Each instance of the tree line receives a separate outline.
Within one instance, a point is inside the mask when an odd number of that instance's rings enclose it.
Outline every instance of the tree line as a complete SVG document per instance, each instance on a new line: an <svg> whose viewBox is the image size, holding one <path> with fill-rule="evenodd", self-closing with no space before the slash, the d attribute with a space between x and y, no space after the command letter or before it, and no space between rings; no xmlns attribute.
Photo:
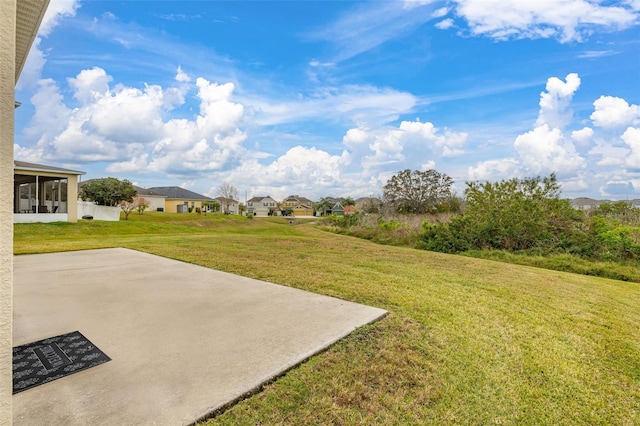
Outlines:
<svg viewBox="0 0 640 426"><path fill-rule="evenodd" d="M434 170L421 171L404 170L391 177L382 188L384 208L396 214L417 215L422 214L453 213L449 220L441 221L423 221L417 246L429 250L448 253L458 253L476 250L501 250L516 253L541 254L568 254L595 260L640 260L640 210L623 201L604 204L588 212L573 208L569 200L561 198L561 187L554 173L546 177L516 178L493 182L466 182L463 197L458 197L453 189L453 180L445 174ZM334 223L345 228L357 227L364 223L363 218L337 219ZM400 224L393 220L389 222L379 219L378 227L386 229L399 228Z"/></svg>

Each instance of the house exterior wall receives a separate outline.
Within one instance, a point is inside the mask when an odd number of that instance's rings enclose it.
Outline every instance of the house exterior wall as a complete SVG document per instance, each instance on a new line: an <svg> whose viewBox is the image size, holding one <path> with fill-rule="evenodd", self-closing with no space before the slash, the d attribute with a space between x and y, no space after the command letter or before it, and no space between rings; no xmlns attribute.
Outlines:
<svg viewBox="0 0 640 426"><path fill-rule="evenodd" d="M13 301L13 167L14 119L14 89L16 81L16 16L17 4L16 0L1 0L0 5L0 425L10 425L12 421L12 327Z"/></svg>
<svg viewBox="0 0 640 426"><path fill-rule="evenodd" d="M299 199L295 197L289 197L280 204L283 209L292 209L294 217L314 216L313 203L305 199Z"/></svg>
<svg viewBox="0 0 640 426"><path fill-rule="evenodd" d="M293 209L293 213L295 217L312 216L314 215L313 210L314 209L308 206L299 206Z"/></svg>
<svg viewBox="0 0 640 426"><path fill-rule="evenodd" d="M229 203L229 213L232 214L237 215L239 212L239 204L235 201L231 201L233 202Z"/></svg>
<svg viewBox="0 0 640 426"><path fill-rule="evenodd" d="M202 208L202 200L195 200L173 199L165 199L165 212L178 213L178 205L182 205L186 202L189 207L198 208Z"/></svg>
<svg viewBox="0 0 640 426"><path fill-rule="evenodd" d="M233 214L235 215L239 214L239 203L235 200L231 200L233 201L230 201L228 206L229 214ZM214 200L220 204L220 211L224 213L225 205L224 206L225 200L223 197L218 197L214 199Z"/></svg>
<svg viewBox="0 0 640 426"><path fill-rule="evenodd" d="M160 208L165 209L167 204L165 203L166 197L162 196L148 195L140 195L137 197L145 199L143 200L149 204L149 205L147 210L152 211L156 211Z"/></svg>
<svg viewBox="0 0 640 426"><path fill-rule="evenodd" d="M269 216L269 212L273 211L277 212L278 208L278 204L272 197L266 197L258 201L254 200L253 199L247 207L249 212L253 210L254 216L261 217L265 217Z"/></svg>

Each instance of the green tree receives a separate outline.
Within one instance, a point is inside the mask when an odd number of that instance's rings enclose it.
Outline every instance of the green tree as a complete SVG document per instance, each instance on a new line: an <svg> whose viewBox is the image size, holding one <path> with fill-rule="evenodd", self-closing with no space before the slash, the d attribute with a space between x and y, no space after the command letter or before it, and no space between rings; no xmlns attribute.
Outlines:
<svg viewBox="0 0 640 426"><path fill-rule="evenodd" d="M420 171L407 169L399 172L387 181L383 188L383 195L385 202L392 206L398 213L435 213L440 205L454 196L452 190L453 182L452 178L445 174L434 170Z"/></svg>
<svg viewBox="0 0 640 426"><path fill-rule="evenodd" d="M82 200L87 201L92 201L99 205L110 206L117 207L124 201L132 203L137 191L129 180L121 180L112 177L90 180L81 186L79 195Z"/></svg>
<svg viewBox="0 0 640 426"><path fill-rule="evenodd" d="M616 201L618 202L604 203L588 212L590 216L598 216L609 217L617 219L624 225L640 225L640 208L634 208L630 202L626 201Z"/></svg>
<svg viewBox="0 0 640 426"><path fill-rule="evenodd" d="M362 211L366 213L371 213L375 214L380 213L381 204L382 204L381 200L377 198L371 197L366 197L362 202Z"/></svg>
<svg viewBox="0 0 640 426"><path fill-rule="evenodd" d="M356 204L355 199L354 201L352 197L347 197L345 198L341 198L340 200L340 204L341 202L342 206L355 206Z"/></svg>

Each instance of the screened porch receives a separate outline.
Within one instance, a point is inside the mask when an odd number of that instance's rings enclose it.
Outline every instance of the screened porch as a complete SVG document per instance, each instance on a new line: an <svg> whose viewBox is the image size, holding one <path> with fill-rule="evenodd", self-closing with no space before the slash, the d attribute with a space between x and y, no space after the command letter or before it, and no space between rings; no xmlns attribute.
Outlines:
<svg viewBox="0 0 640 426"><path fill-rule="evenodd" d="M77 181L78 175L83 173L53 167L19 162L15 161L16 165L14 172L14 223L37 222L72 221L77 220Z"/></svg>

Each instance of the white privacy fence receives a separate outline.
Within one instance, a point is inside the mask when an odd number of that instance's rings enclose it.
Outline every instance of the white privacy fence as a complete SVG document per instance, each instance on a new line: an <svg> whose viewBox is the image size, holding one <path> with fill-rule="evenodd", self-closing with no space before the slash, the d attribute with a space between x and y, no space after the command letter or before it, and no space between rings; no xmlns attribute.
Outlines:
<svg viewBox="0 0 640 426"><path fill-rule="evenodd" d="M120 207L112 207L95 205L93 202L78 200L78 219L82 219L84 215L85 216L92 216L93 220L115 221L119 221L120 217Z"/></svg>

